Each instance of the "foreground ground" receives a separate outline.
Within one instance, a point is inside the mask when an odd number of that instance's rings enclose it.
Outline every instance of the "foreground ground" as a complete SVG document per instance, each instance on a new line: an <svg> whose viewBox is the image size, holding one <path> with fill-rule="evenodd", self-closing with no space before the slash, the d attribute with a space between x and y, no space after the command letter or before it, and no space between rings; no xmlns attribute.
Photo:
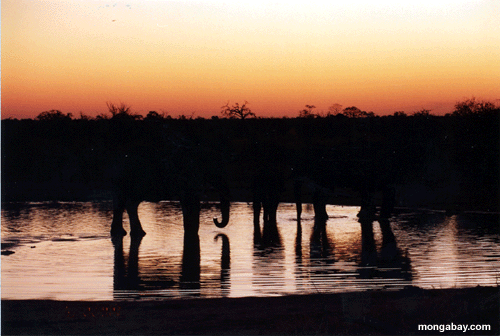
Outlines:
<svg viewBox="0 0 500 336"><path fill-rule="evenodd" d="M367 292L292 296L269 298L204 299L124 302L73 302L38 300L2 300L2 334L44 334L48 335L67 334L115 335L146 334L243 334L391 334L459 334L463 335L478 334L499 335L499 323L500 287L476 287L467 289L425 290L413 288L397 292ZM491 331L450 331L442 333L438 330L423 332L418 330L418 324L449 325L491 324Z"/></svg>

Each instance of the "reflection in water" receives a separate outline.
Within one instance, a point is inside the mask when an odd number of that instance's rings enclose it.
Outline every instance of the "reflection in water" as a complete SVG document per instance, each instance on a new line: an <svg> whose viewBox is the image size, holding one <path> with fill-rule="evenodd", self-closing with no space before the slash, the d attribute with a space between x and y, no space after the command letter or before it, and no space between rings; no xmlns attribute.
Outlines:
<svg viewBox="0 0 500 336"><path fill-rule="evenodd" d="M125 292L141 292L155 290L162 290L174 288L176 283L166 274L161 274L162 269L157 269L154 276L143 275L139 274L139 248L143 238L140 236L131 238L128 258L124 257L123 236L113 236L112 240L114 252L113 291L115 299L123 298ZM179 288L185 290L191 295L199 296L200 282L200 243L198 234L184 235L184 238L181 271L180 270Z"/></svg>
<svg viewBox="0 0 500 336"><path fill-rule="evenodd" d="M252 283L259 293L268 294L276 293L285 284L284 275L284 251L281 237L276 220L264 220L261 234L260 227L254 216L254 250L253 255L254 259L253 266L253 276ZM273 278L274 282L271 287L265 279Z"/></svg>
<svg viewBox="0 0 500 336"><path fill-rule="evenodd" d="M378 219L382 235L382 241L380 255L378 255L374 237L373 226L373 218L368 218L360 216L359 221L361 225L362 239L361 266L359 270L360 277L364 279L372 279L377 277L381 277L387 279L402 279L406 281L411 281L412 277L411 266L411 260L407 255L403 256L397 245L396 240L388 219L383 216Z"/></svg>
<svg viewBox="0 0 500 336"><path fill-rule="evenodd" d="M264 250L275 247L277 248L281 247L281 237L277 225L276 219L271 215L272 219L267 219L264 217L262 233L260 227L260 213L261 207L259 202L254 202L253 207L253 223L254 235L253 233L254 241L254 248L261 250Z"/></svg>
<svg viewBox="0 0 500 336"><path fill-rule="evenodd" d="M143 237L135 237L131 239L128 258L128 262L126 264L123 248L123 236L117 236L112 238L112 242L115 250L114 255L114 265L113 288L114 292L124 290L140 290L141 286L141 282L139 276L139 248Z"/></svg>
<svg viewBox="0 0 500 336"><path fill-rule="evenodd" d="M199 236L184 236L181 208L176 202L144 203L138 208L147 235L138 241L126 236L119 240L110 240L109 229L113 207L109 203L69 203L59 204L31 203L2 208L2 250L14 252L2 255L2 299L17 299L96 300L156 298L263 296L289 294L323 293L386 288L398 289L411 284L427 288L440 288L485 285L496 286L500 274L500 238L498 232L498 215L467 214L448 217L438 212L401 212L388 220L376 219L361 224L356 216L358 207L327 206L328 222L315 221L313 208L305 205L301 220L297 222L295 204L281 204L275 221L266 221L262 227L253 225L253 209L245 203L235 203L231 210L234 221L222 231L214 228L212 218L219 213L215 206L201 208ZM125 215L124 222L128 226L128 219Z"/></svg>
<svg viewBox="0 0 500 336"><path fill-rule="evenodd" d="M374 236L373 227L373 221L370 219L365 219L360 217L359 221L361 225L361 240L362 244L361 261L361 267L374 266L377 264L377 254Z"/></svg>
<svg viewBox="0 0 500 336"><path fill-rule="evenodd" d="M196 233L187 234L187 232L184 236L183 254L182 261L182 267L180 281L180 288L183 289L191 290L195 296L199 296L200 282L200 244L199 235Z"/></svg>
<svg viewBox="0 0 500 336"><path fill-rule="evenodd" d="M222 239L221 262L220 283L221 281L221 296L226 298L229 294L230 288L230 247L229 238L224 234L221 233L216 235L217 236L213 239L217 241L219 237Z"/></svg>
<svg viewBox="0 0 500 336"><path fill-rule="evenodd" d="M300 217L297 221L296 235L295 242L295 255L296 263L302 263L302 227Z"/></svg>
<svg viewBox="0 0 500 336"><path fill-rule="evenodd" d="M175 282L169 277L157 271L153 277L139 273L139 249L143 238L140 236L130 238L130 244L128 258L125 257L123 243L123 236L116 236L112 238L114 248L113 294L113 299L120 299L130 297L138 298L145 295L147 291L171 289L175 286Z"/></svg>
<svg viewBox="0 0 500 336"><path fill-rule="evenodd" d="M296 290L301 291L303 288L304 279L306 276L303 271L303 266L302 264L303 260L302 255L303 257L302 246L302 226L300 217L301 211L297 211L297 222L295 242L295 265L294 273Z"/></svg>
<svg viewBox="0 0 500 336"><path fill-rule="evenodd" d="M334 262L334 258L331 257L333 252L333 244L330 240L328 236L326 227L327 219L323 218L315 218L314 223L313 230L311 235L310 244L310 256L311 260L323 260L329 263Z"/></svg>

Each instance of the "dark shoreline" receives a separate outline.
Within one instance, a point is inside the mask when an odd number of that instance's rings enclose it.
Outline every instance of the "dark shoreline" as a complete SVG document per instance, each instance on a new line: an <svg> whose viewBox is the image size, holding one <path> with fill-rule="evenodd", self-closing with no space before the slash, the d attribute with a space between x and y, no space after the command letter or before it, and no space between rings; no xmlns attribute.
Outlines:
<svg viewBox="0 0 500 336"><path fill-rule="evenodd" d="M223 334L227 335L284 334L326 334L335 335L356 334L395 335L427 334L496 335L500 334L500 287L476 287L472 288L424 290L414 287L399 291L377 291L331 294L299 295L276 297L261 297L144 301L62 301L40 300L2 300L2 335L32 334L61 335L88 334L92 335L177 334ZM446 325L457 324L491 324L491 331L446 332L432 331L418 331L418 324Z"/></svg>

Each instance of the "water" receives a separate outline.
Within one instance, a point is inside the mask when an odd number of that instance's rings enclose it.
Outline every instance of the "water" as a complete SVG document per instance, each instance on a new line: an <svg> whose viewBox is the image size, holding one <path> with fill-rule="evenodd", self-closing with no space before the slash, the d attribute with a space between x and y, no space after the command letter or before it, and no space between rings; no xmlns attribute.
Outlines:
<svg viewBox="0 0 500 336"><path fill-rule="evenodd" d="M223 229L215 228L212 218L219 215L215 206L208 204L202 209L198 251L196 242L184 245L181 208L174 202L144 203L139 206L139 214L147 235L139 243L126 236L121 243L110 239L109 230L112 217L111 202L94 203L46 203L4 204L2 211L2 280L1 285L2 299L109 300L211 297L273 296L291 294L326 293L384 289L395 290L411 285L427 288L469 287L478 285L497 285L500 281L500 254L498 218L490 215L447 216L438 212L410 212L398 214L390 221L397 242L385 246L379 224L373 222L375 246L363 244L360 225L357 220L358 207L327 206L329 217L325 230L315 230L313 210L304 204L300 228L297 224L294 204L280 204L277 224L254 232L252 207L245 203L232 204L230 225ZM128 232L128 220L125 215L125 227Z"/></svg>

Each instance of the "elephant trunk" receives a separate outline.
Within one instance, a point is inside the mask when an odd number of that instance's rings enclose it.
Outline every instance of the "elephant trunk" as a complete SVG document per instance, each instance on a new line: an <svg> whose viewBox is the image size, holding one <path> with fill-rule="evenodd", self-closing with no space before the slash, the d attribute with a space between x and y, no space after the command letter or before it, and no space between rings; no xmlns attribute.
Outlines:
<svg viewBox="0 0 500 336"><path fill-rule="evenodd" d="M221 201L220 205L221 209L222 220L221 222L216 218L213 219L213 220L215 224L218 228L222 228L226 227L229 222L230 204L229 198L221 197Z"/></svg>

